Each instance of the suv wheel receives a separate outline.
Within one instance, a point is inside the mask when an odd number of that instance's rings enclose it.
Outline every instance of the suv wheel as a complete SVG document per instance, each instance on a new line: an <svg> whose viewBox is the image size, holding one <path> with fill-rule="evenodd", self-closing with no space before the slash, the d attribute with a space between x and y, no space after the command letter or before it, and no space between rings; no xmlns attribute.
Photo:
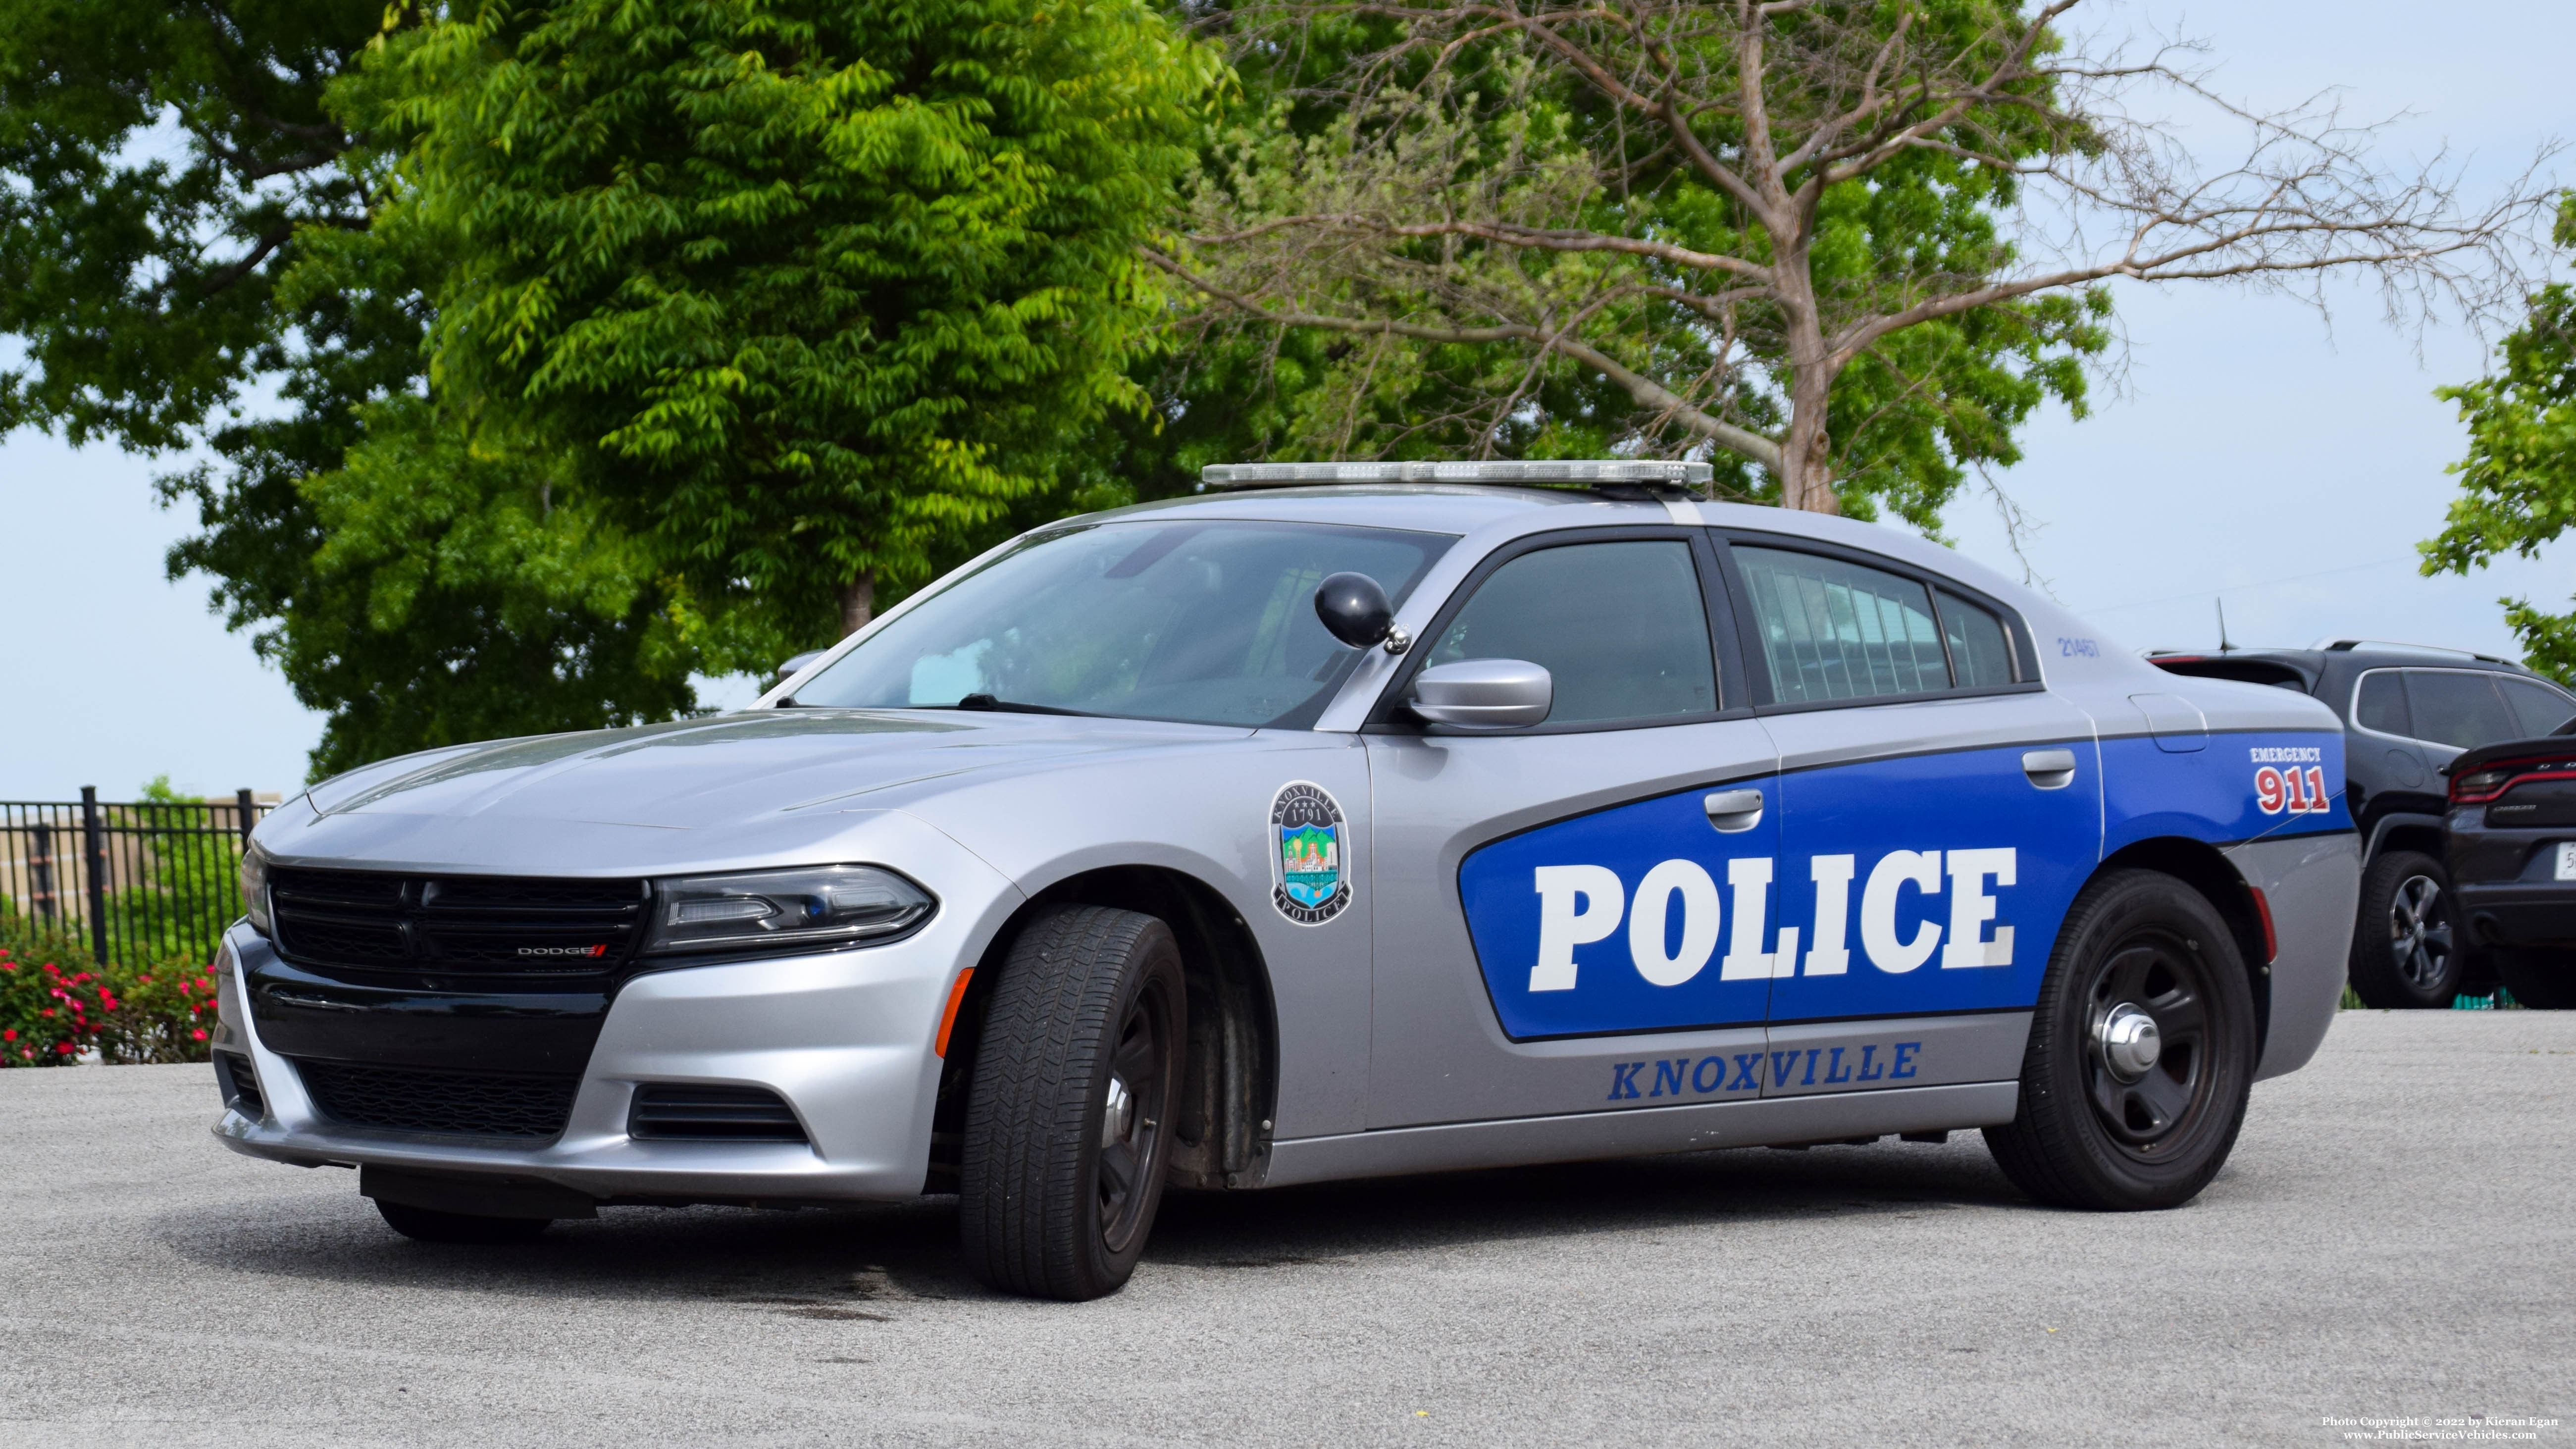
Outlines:
<svg viewBox="0 0 2576 1449"><path fill-rule="evenodd" d="M2515 1001L2528 1008L2554 1010L2576 1009L2576 952L2521 948L2495 950L2490 953L2505 987Z"/></svg>
<svg viewBox="0 0 2576 1449"><path fill-rule="evenodd" d="M2184 883L2159 873L2130 870L2108 874L2088 886L2071 910L2038 997L2014 1121L1983 1130L1991 1153L2015 1184L2039 1202L2101 1211L2175 1207L2196 1195L2224 1164L2243 1122L2255 1059L2253 997L2231 930L2204 897Z"/></svg>
<svg viewBox="0 0 2576 1449"><path fill-rule="evenodd" d="M960 1168L960 1232L964 1263L982 1280L1005 1291L1070 1300L1092 1299L1120 1288L1141 1256L1162 1192L1185 1066L1186 1000L1179 950L1169 927L1152 916L1104 907L1074 906L1047 911L1028 924L1011 947L988 1009L969 1089Z"/></svg>
<svg viewBox="0 0 2576 1449"><path fill-rule="evenodd" d="M2362 875L2359 912L2349 964L2350 984L2365 1006L2388 1009L2449 1008L2461 985L2467 952L2455 925L2457 917L2448 877L2439 861L2413 851L2389 851L2371 863Z"/></svg>

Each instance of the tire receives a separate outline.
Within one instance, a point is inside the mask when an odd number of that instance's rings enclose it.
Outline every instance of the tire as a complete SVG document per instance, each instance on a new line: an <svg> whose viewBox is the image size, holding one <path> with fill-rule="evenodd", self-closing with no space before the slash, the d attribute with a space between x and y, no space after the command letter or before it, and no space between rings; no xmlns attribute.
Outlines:
<svg viewBox="0 0 2576 1449"><path fill-rule="evenodd" d="M1028 924L1010 948L988 1008L969 1088L960 1165L960 1238L965 1266L988 1285L1017 1294L1078 1301L1109 1294L1126 1282L1143 1250L1162 1194L1186 1061L1186 997L1179 951L1170 929L1155 917L1101 906L1050 909Z"/></svg>
<svg viewBox="0 0 2576 1449"><path fill-rule="evenodd" d="M403 1236L422 1242L489 1245L533 1241L550 1226L550 1219L500 1217L449 1212L374 1198L377 1209L385 1223Z"/></svg>
<svg viewBox="0 0 2576 1449"><path fill-rule="evenodd" d="M1991 1153L2010 1179L2036 1202L2095 1210L2141 1210L2176 1207L2194 1197L2222 1167L2242 1126L2256 1057L2255 1018L2247 973L2230 929L2206 899L2179 880L2154 872L2120 870L2089 884L2069 912L2037 1001L2013 1122L1983 1129ZM2123 1006L2152 1018L2162 1042L2160 1054L2130 1081L2122 1078L2139 1063L2117 1059L2102 1033Z"/></svg>
<svg viewBox="0 0 2576 1449"><path fill-rule="evenodd" d="M2490 953L2504 985L2515 1001L2528 1008L2547 1010L2576 1009L2576 952L2527 949L2496 950Z"/></svg>
<svg viewBox="0 0 2576 1449"><path fill-rule="evenodd" d="M2349 982L2364 1005L2384 1009L2448 1009L2463 984L2469 953L2446 870L2430 856L2410 851L2389 851L2370 863L2362 875L2359 910L2349 962Z"/></svg>

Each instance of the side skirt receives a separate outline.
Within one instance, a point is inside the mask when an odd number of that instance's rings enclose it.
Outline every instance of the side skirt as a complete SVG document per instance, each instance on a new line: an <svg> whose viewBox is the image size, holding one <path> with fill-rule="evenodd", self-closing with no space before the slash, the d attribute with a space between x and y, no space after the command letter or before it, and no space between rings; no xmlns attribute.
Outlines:
<svg viewBox="0 0 2576 1449"><path fill-rule="evenodd" d="M1332 1180L1560 1162L1976 1127L2009 1122L2015 1115L2019 1083L2006 1081L1674 1106L1393 1129L1282 1141L1272 1145L1259 1186L1270 1187Z"/></svg>

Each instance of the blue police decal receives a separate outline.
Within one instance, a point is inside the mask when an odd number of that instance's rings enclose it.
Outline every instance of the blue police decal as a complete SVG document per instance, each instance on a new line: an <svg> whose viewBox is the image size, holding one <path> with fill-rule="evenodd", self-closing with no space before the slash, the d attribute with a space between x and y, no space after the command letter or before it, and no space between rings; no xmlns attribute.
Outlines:
<svg viewBox="0 0 2576 1449"><path fill-rule="evenodd" d="M1730 835L1713 826L1716 798L1701 789L1622 805L1499 840L1470 853L1460 868L1461 899L1481 969L1503 1028L1514 1039L2024 1009L2034 1002L2067 909L2108 851L2149 836L2177 836L2218 844L2271 834L2352 828L2343 804L2341 739L2329 734L2216 735L2206 750L2170 753L2146 738L2054 743L2078 762L2072 775L2033 766L2029 744L1822 766L1726 787L1762 793L1762 829ZM1693 1072L1715 1078L1717 1060L1693 1060ZM2285 781L2290 764L2303 770L2297 793ZM2267 791L2263 767L2284 777Z"/></svg>
<svg viewBox="0 0 2576 1449"><path fill-rule="evenodd" d="M2270 731L2258 733L2213 733L2202 750L2173 753L2148 736L2104 739L2106 848L2113 851L2135 840L2164 835L2184 835L2214 843L2353 830L2344 790L2344 740L2340 733Z"/></svg>

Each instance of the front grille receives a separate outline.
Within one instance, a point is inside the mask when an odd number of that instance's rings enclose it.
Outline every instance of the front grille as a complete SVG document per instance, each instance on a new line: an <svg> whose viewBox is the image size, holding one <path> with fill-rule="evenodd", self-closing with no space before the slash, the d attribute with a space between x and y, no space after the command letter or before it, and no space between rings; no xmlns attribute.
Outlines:
<svg viewBox="0 0 2576 1449"><path fill-rule="evenodd" d="M411 1131L549 1140L563 1133L580 1083L577 1076L535 1076L452 1073L305 1060L295 1063L310 1097L323 1116L347 1125Z"/></svg>
<svg viewBox="0 0 2576 1449"><path fill-rule="evenodd" d="M266 1117L265 1105L254 1068L248 1058L231 1052L217 1051L213 1056L225 1105L255 1122Z"/></svg>
<svg viewBox="0 0 2576 1449"><path fill-rule="evenodd" d="M279 868L270 875L271 908L279 953L300 964L387 971L523 975L593 974L617 967L633 954L643 927L650 888L643 881L440 876Z"/></svg>
<svg viewBox="0 0 2576 1449"><path fill-rule="evenodd" d="M643 1085L636 1092L630 1118L629 1136L641 1139L709 1139L804 1143L809 1138L790 1107L774 1093L762 1088L659 1083Z"/></svg>

